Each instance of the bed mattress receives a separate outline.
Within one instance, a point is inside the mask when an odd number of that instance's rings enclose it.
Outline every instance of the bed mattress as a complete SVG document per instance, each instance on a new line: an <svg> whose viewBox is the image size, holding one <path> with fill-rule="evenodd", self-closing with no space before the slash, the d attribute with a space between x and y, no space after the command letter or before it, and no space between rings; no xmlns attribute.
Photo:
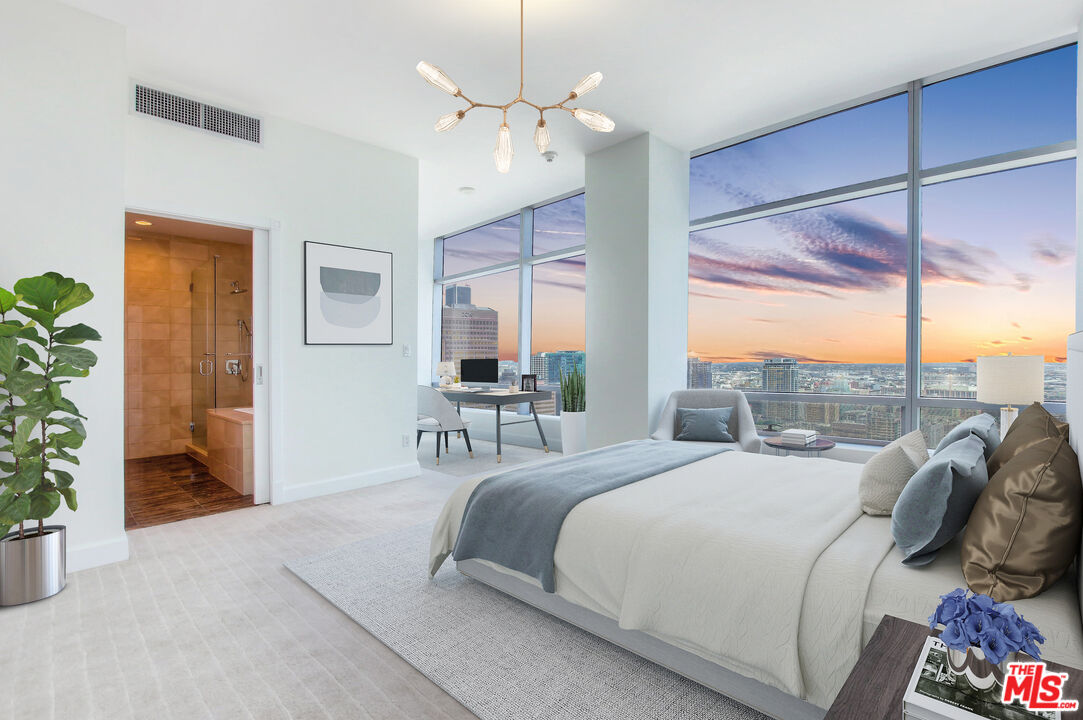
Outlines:
<svg viewBox="0 0 1083 720"><path fill-rule="evenodd" d="M856 496L861 465L825 459L782 457L733 452L709 458L582 501L565 518L554 555L556 596L616 621L621 629L637 630L825 709L831 704L884 613L924 623L940 595L964 584L954 544L928 567L902 567L890 533L890 519L862 515ZM1048 658L1083 667L1083 635L1074 585L1068 578L1041 596L1015 605L1048 636ZM434 530L429 563L434 573L453 548L464 506L481 477L465 481L449 499ZM537 580L482 560L485 565L537 587Z"/></svg>

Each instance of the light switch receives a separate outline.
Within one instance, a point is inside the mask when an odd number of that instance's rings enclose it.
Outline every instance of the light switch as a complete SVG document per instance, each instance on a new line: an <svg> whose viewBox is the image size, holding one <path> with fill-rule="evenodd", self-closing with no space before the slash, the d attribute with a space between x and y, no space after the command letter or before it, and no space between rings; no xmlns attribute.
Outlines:
<svg viewBox="0 0 1083 720"><path fill-rule="evenodd" d="M402 356L406 358L411 357L412 353L411 346L408 344L404 344L402 347Z"/></svg>

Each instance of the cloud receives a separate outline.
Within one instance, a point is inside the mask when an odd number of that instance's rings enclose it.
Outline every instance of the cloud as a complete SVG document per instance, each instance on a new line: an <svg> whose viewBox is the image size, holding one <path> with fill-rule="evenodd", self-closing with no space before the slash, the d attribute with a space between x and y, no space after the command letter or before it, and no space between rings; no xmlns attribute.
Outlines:
<svg viewBox="0 0 1083 720"><path fill-rule="evenodd" d="M730 295L722 295L702 290L692 289L692 285L690 285L689 295L695 297L700 297L715 300L720 300L741 303L750 303L770 307L786 307L785 303L734 297ZM697 280L693 277L692 280Z"/></svg>
<svg viewBox="0 0 1083 720"><path fill-rule="evenodd" d="M745 319L751 322L771 324L775 324L784 323L784 320L758 317L750 317Z"/></svg>
<svg viewBox="0 0 1083 720"><path fill-rule="evenodd" d="M1025 341L1032 341L1033 339L1032 337L1026 336L1022 336L1021 335L1020 340Z"/></svg>
<svg viewBox="0 0 1083 720"><path fill-rule="evenodd" d="M746 359L756 361L760 361L773 358L791 358L795 359L799 362L816 363L835 363L839 361L821 359L799 354L781 352L774 350L756 350L747 353Z"/></svg>
<svg viewBox="0 0 1083 720"><path fill-rule="evenodd" d="M1017 329L1021 329L1021 325L1017 322L1012 322L1011 325L1012 327Z"/></svg>
<svg viewBox="0 0 1083 720"><path fill-rule="evenodd" d="M778 215L765 219L694 232L690 244L689 270L692 278L708 285L759 292L840 298L853 292L881 292L906 286L907 240L905 228L843 203ZM993 250L960 240L923 236L922 281L927 284L953 284L1012 287L1021 292L1029 291L1034 280L1030 274L1014 271ZM770 234L779 240L770 248L750 237L756 222L770 224ZM745 205L760 201L753 194L726 188Z"/></svg>
<svg viewBox="0 0 1083 720"><path fill-rule="evenodd" d="M1038 262L1050 265L1060 265L1070 261L1074 253L1074 246L1050 234L1043 234L1029 240L1028 244L1031 250L1031 257Z"/></svg>

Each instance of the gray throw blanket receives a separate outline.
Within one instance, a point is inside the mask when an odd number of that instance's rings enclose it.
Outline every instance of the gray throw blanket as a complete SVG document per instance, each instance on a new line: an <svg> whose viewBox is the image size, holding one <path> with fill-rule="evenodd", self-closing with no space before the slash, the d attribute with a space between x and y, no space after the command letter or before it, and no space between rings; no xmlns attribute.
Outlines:
<svg viewBox="0 0 1083 720"><path fill-rule="evenodd" d="M565 517L579 503L594 496L723 452L728 449L674 441L637 440L603 448L531 467L514 470L487 478L476 487L466 505L453 553L455 560L485 559L538 579L546 592L555 592L554 557L557 540Z"/></svg>

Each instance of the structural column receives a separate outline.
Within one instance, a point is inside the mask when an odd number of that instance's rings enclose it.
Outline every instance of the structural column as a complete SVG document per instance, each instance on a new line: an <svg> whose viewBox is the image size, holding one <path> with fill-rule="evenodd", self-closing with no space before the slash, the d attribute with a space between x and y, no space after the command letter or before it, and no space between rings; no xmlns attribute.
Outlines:
<svg viewBox="0 0 1083 720"><path fill-rule="evenodd" d="M670 391L686 387L687 366L689 155L646 133L586 157L587 295L586 299L587 445L593 448L648 437Z"/></svg>

